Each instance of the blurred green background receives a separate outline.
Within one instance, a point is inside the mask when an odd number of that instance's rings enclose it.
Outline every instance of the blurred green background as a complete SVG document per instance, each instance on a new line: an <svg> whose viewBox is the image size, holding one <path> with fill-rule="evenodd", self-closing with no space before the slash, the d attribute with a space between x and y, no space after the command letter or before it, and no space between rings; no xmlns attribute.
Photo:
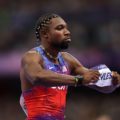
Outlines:
<svg viewBox="0 0 120 120"><path fill-rule="evenodd" d="M20 64L21 57L23 53L30 49L34 47L36 42L35 33L35 24L37 20L42 14L49 13L54 13L58 14L65 19L68 24L71 34L72 38L72 42L68 51L70 53L77 58L78 58L83 65L89 68L99 64L106 64L111 70L115 70L120 73L120 0L57 0L0 0L0 91L1 95L0 100L0 120L24 120L25 116L19 105L19 98L21 93L20 86L20 80L19 76ZM119 104L120 98L120 88L116 89L117 90L110 94L102 94L94 90L84 87L75 88L70 86L67 98L66 120L120 120L120 108Z"/></svg>

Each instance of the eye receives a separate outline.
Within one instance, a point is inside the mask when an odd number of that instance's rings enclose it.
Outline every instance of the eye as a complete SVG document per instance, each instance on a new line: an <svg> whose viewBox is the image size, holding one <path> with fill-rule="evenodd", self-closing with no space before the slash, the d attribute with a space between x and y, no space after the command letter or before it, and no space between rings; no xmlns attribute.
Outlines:
<svg viewBox="0 0 120 120"><path fill-rule="evenodd" d="M61 30L65 27L63 25L59 25L54 29L59 30Z"/></svg>

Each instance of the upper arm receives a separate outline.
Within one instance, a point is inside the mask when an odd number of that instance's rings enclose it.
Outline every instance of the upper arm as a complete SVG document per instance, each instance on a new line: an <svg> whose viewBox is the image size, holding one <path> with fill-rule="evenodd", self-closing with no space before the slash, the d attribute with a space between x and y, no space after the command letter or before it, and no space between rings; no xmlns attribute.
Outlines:
<svg viewBox="0 0 120 120"><path fill-rule="evenodd" d="M35 51L30 51L26 53L23 57L21 61L21 67L24 73L24 75L27 79L33 81L31 80L35 79L36 74L42 70L43 69L42 65L42 61L40 55Z"/></svg>
<svg viewBox="0 0 120 120"><path fill-rule="evenodd" d="M85 73L88 69L81 64L77 59L70 54L66 52L62 53L63 56L66 61L68 62L71 73L71 74L76 75L80 74L81 75Z"/></svg>

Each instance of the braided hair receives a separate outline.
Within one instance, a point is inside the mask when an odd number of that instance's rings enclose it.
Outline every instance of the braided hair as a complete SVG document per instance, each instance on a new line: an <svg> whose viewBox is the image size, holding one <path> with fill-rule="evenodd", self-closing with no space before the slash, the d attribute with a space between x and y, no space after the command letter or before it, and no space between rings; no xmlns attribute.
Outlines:
<svg viewBox="0 0 120 120"><path fill-rule="evenodd" d="M50 20L53 18L61 17L58 15L53 13L51 14L46 14L41 16L38 20L36 24L35 31L37 32L35 32L37 40L37 43L40 42L40 31L45 31L47 29L49 24L50 24Z"/></svg>

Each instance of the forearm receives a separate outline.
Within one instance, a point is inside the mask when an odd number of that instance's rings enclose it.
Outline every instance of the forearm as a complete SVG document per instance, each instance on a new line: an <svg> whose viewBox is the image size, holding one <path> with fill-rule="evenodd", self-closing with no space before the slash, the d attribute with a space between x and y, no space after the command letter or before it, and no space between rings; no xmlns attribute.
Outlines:
<svg viewBox="0 0 120 120"><path fill-rule="evenodd" d="M39 84L47 86L60 86L65 85L74 86L76 81L75 82L75 77L74 76L62 74L54 72L47 70L41 70L43 71L38 71L33 73L27 72L27 74L26 74L28 79L30 80L32 84Z"/></svg>

